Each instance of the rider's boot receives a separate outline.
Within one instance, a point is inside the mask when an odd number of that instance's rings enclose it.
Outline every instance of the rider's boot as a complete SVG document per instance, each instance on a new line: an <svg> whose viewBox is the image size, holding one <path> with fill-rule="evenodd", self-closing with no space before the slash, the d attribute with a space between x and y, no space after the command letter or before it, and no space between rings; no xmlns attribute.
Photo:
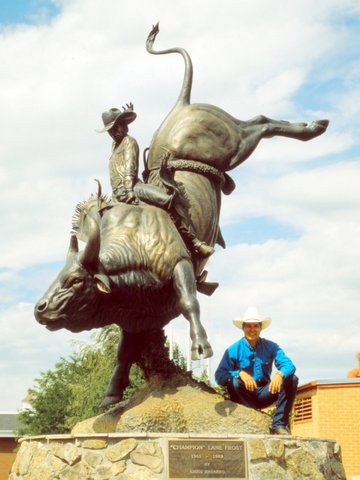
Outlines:
<svg viewBox="0 0 360 480"><path fill-rule="evenodd" d="M163 147L164 152L161 158L161 164L159 174L162 183L167 191L172 193L166 206L166 207L173 219L183 239L192 252L204 258L208 257L214 253L215 249L206 243L197 238L189 216L188 209L184 206L182 197L177 184L174 179L172 171L168 167L168 163L172 157L171 151Z"/></svg>
<svg viewBox="0 0 360 480"><path fill-rule="evenodd" d="M179 231L185 242L194 253L204 258L211 256L216 250L205 242L198 239L195 234L194 230L184 208L176 202L173 209L171 213L175 214L175 223Z"/></svg>
<svg viewBox="0 0 360 480"><path fill-rule="evenodd" d="M206 258L212 255L215 251L215 249L203 241L201 241L195 237L192 241L193 246L196 252L200 254L202 257Z"/></svg>

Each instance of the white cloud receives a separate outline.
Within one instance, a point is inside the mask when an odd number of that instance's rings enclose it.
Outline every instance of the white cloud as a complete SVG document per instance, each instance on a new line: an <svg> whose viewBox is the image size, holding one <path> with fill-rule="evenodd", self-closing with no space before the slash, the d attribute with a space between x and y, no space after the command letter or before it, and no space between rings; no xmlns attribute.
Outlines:
<svg viewBox="0 0 360 480"><path fill-rule="evenodd" d="M53 334L37 323L33 316L33 305L28 303L18 303L7 309L0 309L0 327L1 331L0 348L2 360L0 366L1 410L13 410L21 407L21 401L26 395L27 389L34 385L34 379L39 376L40 372L53 368L55 363L60 357L69 355L72 350L71 341L76 338L73 334L63 331ZM89 337L89 332L78 334L76 339L86 341Z"/></svg>
<svg viewBox="0 0 360 480"><path fill-rule="evenodd" d="M351 133L345 132L333 132L331 123L329 129L324 136L319 137L309 142L304 142L278 138L269 140L264 140L254 154L250 161L267 171L275 170L282 170L289 167L294 163L307 162L327 156L332 156L340 154L357 144L357 140ZM306 123L311 123L312 120L321 119L319 118L305 118Z"/></svg>
<svg viewBox="0 0 360 480"><path fill-rule="evenodd" d="M244 183L240 171L237 177L238 187L231 197L225 199L222 217L222 224L236 223L245 218L269 216L281 223L293 226L303 232L314 231L326 233L336 231L339 238L352 231L352 238L357 239L357 230L359 226L358 214L360 206L360 193L358 187L360 180L360 168L358 162L340 162L300 171L290 172L275 169L271 176L257 175L247 169Z"/></svg>
<svg viewBox="0 0 360 480"><path fill-rule="evenodd" d="M345 156L352 151L352 158L359 158L358 126L359 82L356 48L359 35L345 19L360 14L356 0L291 1L284 4L230 0L220 7L216 0L184 0L176 3L160 0L154 2L106 0L100 4L94 0L61 0L62 13L47 24L0 29L0 60L2 67L0 90L2 140L0 144L0 202L2 206L0 264L1 326L6 347L2 344L2 381L8 381L8 395L0 409L11 409L12 402L18 403L42 364L50 367L70 337L66 332L49 333L36 324L28 304L20 305L28 281L32 288L26 301L33 302L40 291L45 290L57 262L61 262L66 250L74 205L96 190L93 178L99 178L108 192L107 161L110 151L110 139L93 131L100 126L102 110L133 101L139 117L130 130L144 149L149 144L152 134L175 102L182 81L183 65L180 56L150 56L144 51L145 39L153 23L160 20L160 32L155 48L183 46L190 51L194 64L193 101L216 104L242 120L261 114L293 121L307 121L328 116L332 122L326 135L308 143L285 139L263 141L252 158L233 173L238 186L234 194L224 200L222 224L234 224L246 218L267 216L296 228L301 233L297 241L275 240L253 245L239 244L214 255L209 266L210 276L222 284L211 299L202 299L203 318L208 327L216 353L214 365L220 353L235 335L230 319L253 302L275 318L271 332L295 357L304 378L311 374L315 362L323 372L322 358L331 369L327 345L339 355L333 368L338 375L348 361L350 369L359 333L356 326L358 280L359 200L358 189L359 171L356 161L347 164ZM186 337L185 319L175 321L181 339ZM34 367L25 374L17 362L23 359ZM50 264L48 270L40 272L39 263ZM15 391L15 384L24 386Z"/></svg>

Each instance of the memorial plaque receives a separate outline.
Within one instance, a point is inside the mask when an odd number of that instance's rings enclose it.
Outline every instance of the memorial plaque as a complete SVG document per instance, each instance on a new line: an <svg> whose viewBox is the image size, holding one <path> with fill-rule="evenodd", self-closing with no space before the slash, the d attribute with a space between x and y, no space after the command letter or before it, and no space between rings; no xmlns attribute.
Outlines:
<svg viewBox="0 0 360 480"><path fill-rule="evenodd" d="M244 441L232 440L209 440L198 439L194 440L169 440L168 443L168 476L169 480L176 480L185 479L189 480L202 479L208 480L212 479L243 480L247 479Z"/></svg>

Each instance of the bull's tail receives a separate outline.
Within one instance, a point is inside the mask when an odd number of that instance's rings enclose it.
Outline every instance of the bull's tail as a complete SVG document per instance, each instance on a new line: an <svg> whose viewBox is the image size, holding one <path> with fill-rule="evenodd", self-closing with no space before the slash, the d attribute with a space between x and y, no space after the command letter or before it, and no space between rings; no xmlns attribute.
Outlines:
<svg viewBox="0 0 360 480"><path fill-rule="evenodd" d="M158 51L153 50L153 45L156 37L159 32L159 23L157 23L152 29L147 38L146 43L146 49L149 53L157 55L172 53L179 53L183 57L185 65L185 69L183 81L180 93L175 106L181 105L185 105L190 104L191 91L192 87L193 73L193 68L191 59L188 53L185 49L176 47L174 48Z"/></svg>

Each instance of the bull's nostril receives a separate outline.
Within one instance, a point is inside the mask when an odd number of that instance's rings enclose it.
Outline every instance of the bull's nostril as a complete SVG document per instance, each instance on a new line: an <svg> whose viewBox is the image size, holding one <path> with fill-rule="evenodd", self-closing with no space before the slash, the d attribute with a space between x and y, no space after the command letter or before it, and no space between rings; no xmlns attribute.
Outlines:
<svg viewBox="0 0 360 480"><path fill-rule="evenodd" d="M47 309L48 305L48 303L45 299L44 301L40 302L36 305L36 310L41 313L42 312L43 312Z"/></svg>

